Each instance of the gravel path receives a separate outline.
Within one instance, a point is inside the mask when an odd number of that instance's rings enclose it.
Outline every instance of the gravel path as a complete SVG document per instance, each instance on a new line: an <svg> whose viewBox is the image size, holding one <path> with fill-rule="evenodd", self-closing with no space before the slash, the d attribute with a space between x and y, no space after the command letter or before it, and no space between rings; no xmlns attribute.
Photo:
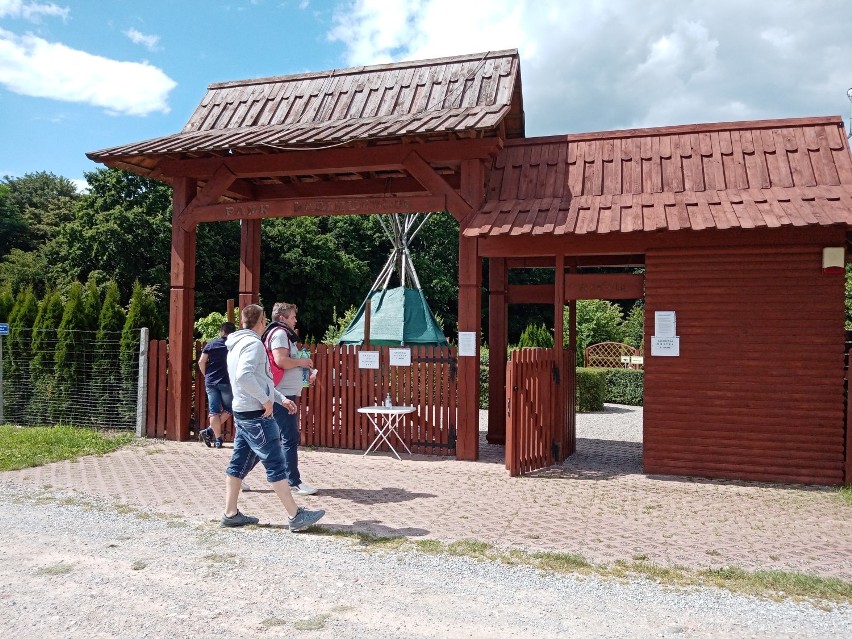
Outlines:
<svg viewBox="0 0 852 639"><path fill-rule="evenodd" d="M231 530L174 516L148 515L77 495L0 485L0 583L1 637L77 638L104 637L315 637L319 638L532 637L850 637L852 606L841 606L826 610L808 604L754 599L720 590L663 587L644 580L624 582L593 577L548 575L532 569L464 558L408 552L368 550L347 539L311 534L292 534L273 526Z"/></svg>

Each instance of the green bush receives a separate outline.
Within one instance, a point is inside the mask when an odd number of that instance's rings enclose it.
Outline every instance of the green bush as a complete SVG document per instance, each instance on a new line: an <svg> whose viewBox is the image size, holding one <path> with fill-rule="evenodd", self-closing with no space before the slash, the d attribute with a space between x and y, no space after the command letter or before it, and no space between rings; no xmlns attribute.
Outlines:
<svg viewBox="0 0 852 639"><path fill-rule="evenodd" d="M519 339L517 348L553 348L553 337L543 324L537 324L533 323L526 326Z"/></svg>
<svg viewBox="0 0 852 639"><path fill-rule="evenodd" d="M587 368L579 367L576 370L577 388L577 412L590 412L603 411L606 394L607 382L607 369L597 368Z"/></svg>
<svg viewBox="0 0 852 639"><path fill-rule="evenodd" d="M489 350L486 346L482 346L480 350L479 379L479 405L480 409L487 409L489 406L489 363L490 359Z"/></svg>
<svg viewBox="0 0 852 639"><path fill-rule="evenodd" d="M608 368L606 376L606 389L605 402L636 406L643 406L644 382L644 371L632 369Z"/></svg>
<svg viewBox="0 0 852 639"><path fill-rule="evenodd" d="M206 316L200 318L194 323L194 328L199 340L207 342L220 336L222 324L227 321L227 316L217 311L215 311ZM239 319L239 309L235 307L234 311L235 315L235 319ZM236 324L240 323L237 320Z"/></svg>

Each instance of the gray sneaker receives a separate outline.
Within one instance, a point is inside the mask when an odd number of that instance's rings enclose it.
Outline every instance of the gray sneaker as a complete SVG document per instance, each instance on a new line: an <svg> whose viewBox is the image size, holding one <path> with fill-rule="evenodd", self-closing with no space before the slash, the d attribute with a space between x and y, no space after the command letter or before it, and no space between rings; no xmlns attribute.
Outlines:
<svg viewBox="0 0 852 639"><path fill-rule="evenodd" d="M295 516L289 518L289 528L291 532L295 532L303 530L314 524L322 518L325 514L325 510L308 511L301 507L299 507Z"/></svg>
<svg viewBox="0 0 852 639"><path fill-rule="evenodd" d="M247 516L238 511L235 515L229 517L224 514L222 516L220 522L221 527L237 527L256 524L260 521L257 517Z"/></svg>
<svg viewBox="0 0 852 639"><path fill-rule="evenodd" d="M312 495L318 492L317 488L303 482L295 486L291 486L291 490L294 494L305 495Z"/></svg>

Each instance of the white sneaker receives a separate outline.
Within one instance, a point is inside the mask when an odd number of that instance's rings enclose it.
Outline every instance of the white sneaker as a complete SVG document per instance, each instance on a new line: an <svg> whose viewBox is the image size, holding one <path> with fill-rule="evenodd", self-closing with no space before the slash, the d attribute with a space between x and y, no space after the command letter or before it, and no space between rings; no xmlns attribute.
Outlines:
<svg viewBox="0 0 852 639"><path fill-rule="evenodd" d="M249 492L252 490L251 489L247 483L243 480L241 484L241 491L244 492Z"/></svg>
<svg viewBox="0 0 852 639"><path fill-rule="evenodd" d="M312 495L318 492L318 488L312 486L303 482L297 486L291 486L292 493L303 495Z"/></svg>

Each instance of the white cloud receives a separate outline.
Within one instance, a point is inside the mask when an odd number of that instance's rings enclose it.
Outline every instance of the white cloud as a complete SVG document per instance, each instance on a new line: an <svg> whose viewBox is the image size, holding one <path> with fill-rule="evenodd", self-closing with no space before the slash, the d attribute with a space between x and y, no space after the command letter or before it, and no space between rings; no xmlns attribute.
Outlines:
<svg viewBox="0 0 852 639"><path fill-rule="evenodd" d="M486 1L432 0L351 0L337 15L329 37L346 45L346 64L357 65L455 55L516 47L520 54L528 136L712 121L839 114L849 109L846 91L852 84L852 12L848 11L848 0L812 0L805 2L721 0L647 0L500 0Z"/></svg>
<svg viewBox="0 0 852 639"><path fill-rule="evenodd" d="M151 51L154 51L158 50L159 36L153 35L147 35L142 33L136 29L132 27L123 33L135 44L141 44Z"/></svg>
<svg viewBox="0 0 852 639"><path fill-rule="evenodd" d="M11 91L24 95L82 103L103 108L112 113L141 116L156 112L168 113L169 109L167 98L176 83L158 68L146 63L116 61L71 48L62 44L49 42L33 35L19 36L0 29L0 83Z"/></svg>
<svg viewBox="0 0 852 639"><path fill-rule="evenodd" d="M70 11L69 7L61 7L53 3L25 2L21 0L0 0L0 18L6 17L21 18L31 21L37 21L42 17L58 17L64 20L68 18Z"/></svg>

